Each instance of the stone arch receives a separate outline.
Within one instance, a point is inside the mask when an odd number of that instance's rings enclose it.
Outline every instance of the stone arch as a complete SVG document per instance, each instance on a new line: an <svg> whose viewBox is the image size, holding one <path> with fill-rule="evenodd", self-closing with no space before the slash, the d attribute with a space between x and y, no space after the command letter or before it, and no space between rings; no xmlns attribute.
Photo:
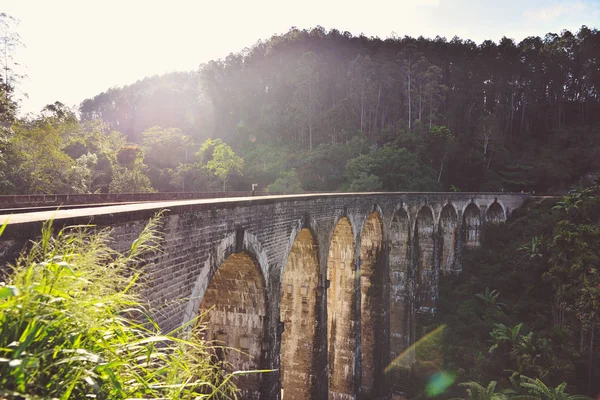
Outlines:
<svg viewBox="0 0 600 400"><path fill-rule="evenodd" d="M375 211L368 215L361 235L360 260L361 326L361 384L363 393L372 393L375 386L376 375L379 368L377 359L382 357L380 348L381 341L377 334L381 332L382 323L381 318L383 282L383 226L380 214Z"/></svg>
<svg viewBox="0 0 600 400"><path fill-rule="evenodd" d="M218 266L222 264L229 255L244 250L251 254L255 257L263 277L263 281L267 282L269 278L268 264L268 258L257 237L250 232L241 230L228 235L222 240L209 252L209 256L204 262L196 279L188 302L186 307L181 325L187 327L186 330L191 331L192 323L197 317L200 304ZM241 234L242 235L241 248L238 250L238 242Z"/></svg>
<svg viewBox="0 0 600 400"><path fill-rule="evenodd" d="M441 240L440 263L440 270L444 272L448 272L452 270L454 266L456 252L458 217L455 207L450 202L443 207L440 215L439 226L439 232Z"/></svg>
<svg viewBox="0 0 600 400"><path fill-rule="evenodd" d="M506 222L506 214L505 209L501 203L496 199L492 204L488 206L485 215L487 223L492 223L497 224Z"/></svg>
<svg viewBox="0 0 600 400"><path fill-rule="evenodd" d="M316 343L317 299L319 284L319 272L318 251L315 239L309 229L303 227L294 240L288 256L282 280L280 310L280 320L283 324L280 358L281 399L310 399L315 389L316 374L315 365L317 347Z"/></svg>
<svg viewBox="0 0 600 400"><path fill-rule="evenodd" d="M205 326L205 339L230 348L229 350L217 348L215 356L219 359L225 359L231 366L232 370L252 370L265 368L262 349L265 332L266 306L266 293L265 282L258 263L255 258L246 251L241 251L230 255L223 261L214 274L205 292L199 307L199 313L204 314L203 322ZM247 374L239 377L236 383L241 392L243 398L257 398L260 394L260 374Z"/></svg>
<svg viewBox="0 0 600 400"><path fill-rule="evenodd" d="M435 227L433 213L429 206L423 206L418 212L415 225L416 270L415 274L417 311L421 308L425 309L429 309L433 308L435 304L434 259L435 248L434 241L434 231Z"/></svg>
<svg viewBox="0 0 600 400"><path fill-rule="evenodd" d="M474 248L479 247L480 243L480 237L481 223L480 210L478 206L474 203L469 203L466 207L463 213L463 227L464 243L465 247L470 248Z"/></svg>
<svg viewBox="0 0 600 400"><path fill-rule="evenodd" d="M355 276L356 272L354 254L354 238L350 221L347 217L342 217L336 224L331 240L327 264L327 278L329 282L327 292L327 313L329 388L329 399L350 398L355 394L355 378L354 365L355 343L354 335L355 315L354 309L355 297Z"/></svg>
<svg viewBox="0 0 600 400"><path fill-rule="evenodd" d="M389 306L390 314L390 359L402 363L394 366L392 381L394 393L399 393L403 391L402 383L410 365L407 358L397 359L409 346L410 326L410 314L408 298L408 287L410 268L411 223L408 212L403 208L399 208L395 213L390 224L389 237L389 268L390 290Z"/></svg>

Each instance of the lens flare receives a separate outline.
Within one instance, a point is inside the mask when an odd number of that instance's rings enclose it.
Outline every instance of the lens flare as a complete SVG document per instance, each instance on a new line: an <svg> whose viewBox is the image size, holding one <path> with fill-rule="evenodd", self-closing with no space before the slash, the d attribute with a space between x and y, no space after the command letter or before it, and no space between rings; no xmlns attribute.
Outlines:
<svg viewBox="0 0 600 400"><path fill-rule="evenodd" d="M414 354L415 349L421 344L425 342L434 336L441 335L446 327L446 324L442 324L437 328L433 330L425 335L412 345L410 346L399 355L385 368L384 372L387 374L392 371L395 367L400 366L403 360L409 356L410 354Z"/></svg>
<svg viewBox="0 0 600 400"><path fill-rule="evenodd" d="M436 397L445 392L454 382L456 378L456 374L442 371L432 375L426 385L425 390L425 394L429 397Z"/></svg>

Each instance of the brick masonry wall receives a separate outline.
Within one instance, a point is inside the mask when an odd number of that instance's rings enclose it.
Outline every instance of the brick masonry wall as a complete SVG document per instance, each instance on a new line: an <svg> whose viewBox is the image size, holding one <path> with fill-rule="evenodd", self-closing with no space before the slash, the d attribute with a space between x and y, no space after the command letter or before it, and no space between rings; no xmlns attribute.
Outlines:
<svg viewBox="0 0 600 400"><path fill-rule="evenodd" d="M436 280L440 266L439 233L441 212L445 205L451 204L457 214L457 232L465 232L465 210L471 203L478 210L480 222L486 221L486 209L491 206L497 211L499 205L507 216L527 199L527 195L500 193L367 193L277 196L234 199L192 200L60 211L55 213L55 226L92 223L99 227L112 227L116 249L126 249L139 233L148 219L161 209L168 209L163 220L162 252L148 256L144 274L146 281L145 295L160 327L165 330L171 330L194 318L219 266L232 254L245 252L252 257L264 280L265 303L261 344L253 347L260 364L255 367L278 370L281 365L282 314L280 308L285 267L297 236L304 228L312 233L318 266L317 283L309 285L311 300L315 303L314 325L315 346L309 370L314 387L313 398L327 398L330 375L328 364L328 313L341 306L337 298L328 298L331 274L327 267L336 261L328 259L335 228L343 217L351 227L353 255L343 254L348 270L354 270L354 284L349 289L353 295L352 304L345 301L343 312L349 315L349 345L353 340L353 357L346 357L346 365L341 366L346 383L353 386L354 394L358 394L362 385L361 361L362 357L360 312L362 299L360 294L362 233L369 215L376 211L381 219L383 239L381 261L376 262L382 272L382 290L377 291L382 297L381 328L377 353L365 359L379 360L374 365L375 384L382 393L395 386L395 391L402 391L390 378L383 378L382 369L415 339L413 324L415 298L414 281L419 252L414 250L414 242L420 231L430 232L433 237L433 260L429 279ZM0 258L4 264L12 262L28 240L38 238L41 225L50 213L14 215L0 241ZM280 398L280 377L278 371L261 375L258 384L263 399ZM427 219L429 226L416 225L417 214L424 207L430 208L432 218ZM460 251L457 250L453 268L460 271ZM437 293L432 292L427 302L434 306ZM456 246L461 246L464 238L458 237ZM437 288L437 282L427 282L430 287ZM490 221L503 219L495 215Z"/></svg>

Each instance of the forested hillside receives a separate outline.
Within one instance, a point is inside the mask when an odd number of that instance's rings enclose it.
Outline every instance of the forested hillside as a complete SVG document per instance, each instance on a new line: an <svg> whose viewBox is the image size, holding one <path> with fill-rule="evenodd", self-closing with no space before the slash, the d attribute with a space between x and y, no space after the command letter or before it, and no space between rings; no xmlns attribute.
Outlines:
<svg viewBox="0 0 600 400"><path fill-rule="evenodd" d="M564 190L579 182L580 177L600 170L600 32L584 26L578 31L527 38L518 43L504 37L497 43L490 40L479 44L463 39L393 37L385 40L320 28L301 30L295 28L220 60L201 65L198 71L174 73L146 78L125 87L111 89L81 103L76 123L79 130L92 126L105 133L121 131L130 160L119 163L115 156L122 147L112 149L102 173L90 165L89 175L103 175L106 182L89 186L89 190L185 190L248 189L253 182L277 191L324 190L378 190L547 191ZM77 157L96 154L95 147L83 142L81 151L68 153L64 134L56 143L59 151L69 155L67 171L53 171L61 183L53 191L67 191L78 185L69 175L71 166L86 163ZM28 148L18 131L57 115L48 111L36 121L13 121L13 137L7 141L17 149ZM8 166L6 191L44 192L51 189L13 183L15 173ZM109 188L114 169L119 177L129 172L126 182ZM217 166L227 166L221 177L217 176ZM214 149L226 148L213 157ZM209 138L222 140L205 144ZM211 169L206 163L215 160Z"/></svg>
<svg viewBox="0 0 600 400"><path fill-rule="evenodd" d="M124 88L109 91L81 104L83 119L99 117L135 141L144 127L154 125L178 127L197 138L220 137L250 161L245 176L264 185L272 182L277 171L296 169L305 190L332 190L351 186L356 189L448 189L453 185L462 190L549 190L558 188L597 166L598 123L600 119L600 33L583 26L576 34L569 32L527 38L518 44L504 37L498 44L488 40L479 45L464 39L391 38L384 40L317 28L310 30L294 29L225 58L201 66L197 76L180 74L148 79ZM260 160L269 164L271 174L260 174ZM411 183L409 178L417 178L422 184ZM395 172L386 172L386 163ZM363 157L347 164L361 153Z"/></svg>
<svg viewBox="0 0 600 400"><path fill-rule="evenodd" d="M467 251L463 255L463 272L458 275L441 278L439 311L434 326L444 323L447 328L441 341L441 351L437 357L431 356L418 362L416 370L426 377L425 371L436 367L451 372L464 387L453 386L449 394L463 396L468 388L472 394L471 399L507 399L514 396L536 393L547 399L576 399L566 393L582 393L596 398L600 390L600 355L598 351L598 329L600 300L600 180L590 187L560 199L533 197L503 225L486 227L483 233L484 240L480 249ZM498 383L485 395L489 382ZM416 390L422 390L417 379ZM560 383L567 383L566 389Z"/></svg>

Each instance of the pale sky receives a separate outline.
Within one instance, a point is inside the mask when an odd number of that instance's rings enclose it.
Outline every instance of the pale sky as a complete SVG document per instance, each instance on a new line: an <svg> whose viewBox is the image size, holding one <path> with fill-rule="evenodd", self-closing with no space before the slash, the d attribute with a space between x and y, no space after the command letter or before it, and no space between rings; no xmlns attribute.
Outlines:
<svg viewBox="0 0 600 400"><path fill-rule="evenodd" d="M309 0L292 1L278 0L241 1L237 0L163 0L95 0L0 0L0 10L21 20L18 30L25 45L16 56L28 77L19 88L30 97L22 100L22 113L39 112L44 105L57 101L73 106L111 87L130 84L146 76L180 70L195 70L200 63L222 57L250 46L260 39L268 39L271 35L285 33L290 27L309 28L317 25L369 36L387 37L391 34L432 37L437 36L469 38L478 43L486 39L497 41L504 35L519 41L525 37L568 29L575 31L582 25L600 27L600 0L564 0L554 1L532 0L393 0L347 1Z"/></svg>

